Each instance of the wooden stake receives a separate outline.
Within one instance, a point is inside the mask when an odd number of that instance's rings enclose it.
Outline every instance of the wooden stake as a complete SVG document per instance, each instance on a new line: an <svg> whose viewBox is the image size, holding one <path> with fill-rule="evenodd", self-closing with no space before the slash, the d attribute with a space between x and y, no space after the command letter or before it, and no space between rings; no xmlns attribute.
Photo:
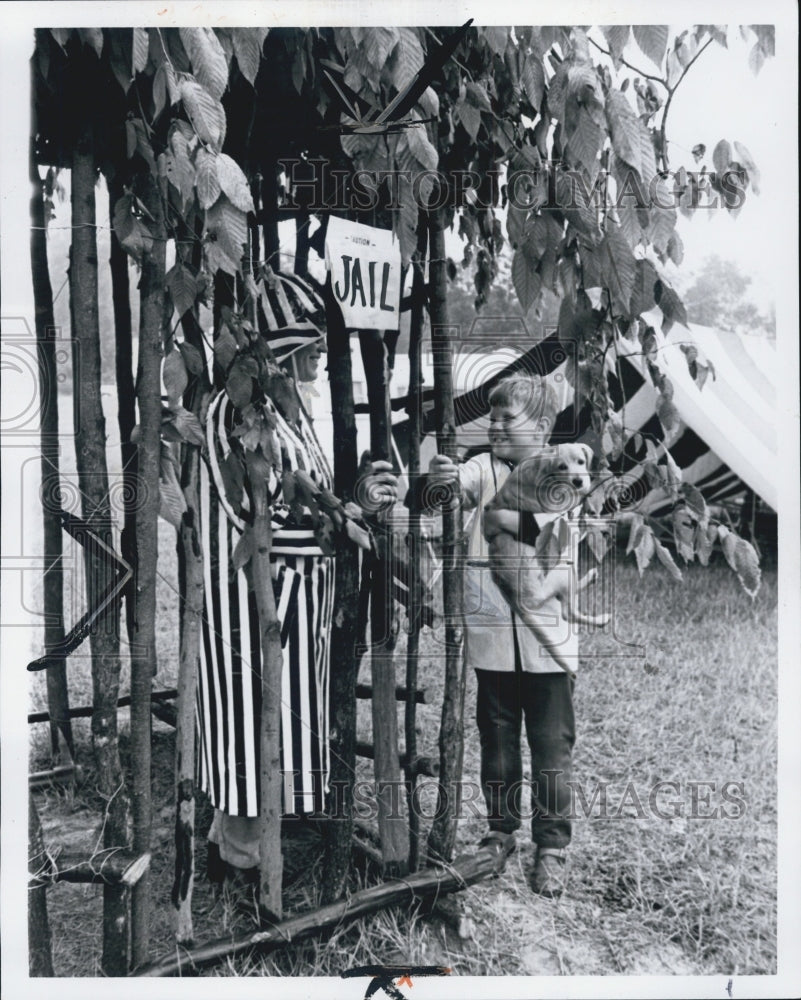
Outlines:
<svg viewBox="0 0 801 1000"><path fill-rule="evenodd" d="M28 870L31 877L37 883L28 890L28 927L29 973L31 977L51 977L55 975L52 959L51 932L49 924L47 907L46 884L39 880L40 873L48 870L48 858L45 850L41 823L33 798L29 793L28 806L28 821L29 851Z"/></svg>
<svg viewBox="0 0 801 1000"><path fill-rule="evenodd" d="M140 285L140 319L136 389L139 414L138 467L138 489L136 523L136 550L137 554L135 624L131 661L131 752L133 819L133 850L141 854L149 852L152 826L151 725L151 687L156 668L155 623L156 615L156 576L157 572L161 412L161 365L163 353L166 289L166 234L161 199L156 180L151 174L143 175L140 197L152 220L150 224L154 237L151 247L143 252ZM149 952L150 926L150 876L146 872L134 888L132 896L132 961L134 965L144 961Z"/></svg>
<svg viewBox="0 0 801 1000"><path fill-rule="evenodd" d="M95 192L96 171L91 90L93 76L88 55L75 69L82 74L80 88L84 116L73 152L71 176L72 236L69 273L71 326L73 339L74 421L76 460L83 516L101 536L111 542L111 519L106 452L106 433L100 393L101 371L98 296ZM90 638L92 658L93 697L92 736L99 788L107 803L104 843L106 848L128 846L130 833L129 801L119 758L116 705L119 692L119 613L116 605L101 618ZM102 970L107 975L124 975L128 967L128 900L125 888L107 885L104 890ZM85 549L87 602L91 607L108 584L113 570L91 545Z"/></svg>
<svg viewBox="0 0 801 1000"><path fill-rule="evenodd" d="M57 514L60 479L59 446L58 388L55 355L55 327L52 290L48 267L43 194L43 186L35 160L32 138L30 154L30 177L33 187L30 205L31 225L30 253L33 282L40 394L40 434L43 511L43 543L44 555L43 588L44 636L45 650L58 645L64 637L62 550L62 528ZM74 749L69 713L69 702L65 663L61 661L47 670L46 678L50 725L52 763L55 765L59 757L59 730L72 753Z"/></svg>
<svg viewBox="0 0 801 1000"><path fill-rule="evenodd" d="M378 540L383 549L377 557L372 557L372 577L370 595L370 615L373 741L375 749L375 777L379 827L385 875L400 875L408 871L409 851L409 833L406 819L400 807L400 774L398 760L397 710L395 697L394 638L392 627L393 603L391 584L392 562L391 539L379 534ZM370 408L371 456L373 460L392 460L390 445L391 421L389 407L385 347L379 330L363 330L359 334Z"/></svg>
<svg viewBox="0 0 801 1000"><path fill-rule="evenodd" d="M356 703L354 692L358 670L357 641L358 617L356 603L351 597L359 591L359 553L355 546L347 546L338 551L335 561L335 612L331 628L331 648L329 690L329 747L330 763L328 813L335 821L326 826L322 894L323 902L331 902L342 896L350 867L353 826L352 801L355 764ZM352 499L358 465L350 343L340 309L328 283L325 289L328 359L333 424L334 470L334 492L345 501Z"/></svg>
<svg viewBox="0 0 801 1000"><path fill-rule="evenodd" d="M463 564L462 511L460 506L443 510L442 556L443 606L445 626L445 681L439 742L440 748L440 784L437 810L428 839L428 855L433 860L452 858L455 846L463 756L463 721L465 686L465 670L462 653ZM448 325L443 212L438 210L428 214L431 335L434 358L435 405L438 451L453 459L457 457L452 375L453 356L452 342L458 330Z"/></svg>
<svg viewBox="0 0 801 1000"><path fill-rule="evenodd" d="M410 846L409 865L411 871L418 870L420 851L419 818L415 793L416 777L420 772L413 769L417 751L416 716L417 686L421 622L422 592L420 575L421 551L421 523L418 490L413 487L420 474L421 398L422 389L421 346L425 302L424 271L428 235L424 219L421 219L417 250L413 263L412 307L410 327L409 360L410 371L407 410L409 418L409 439L408 476L411 483L408 532L409 598L409 632L407 640L406 675L406 689L409 696L406 701L404 722L407 759L406 772Z"/></svg>
<svg viewBox="0 0 801 1000"><path fill-rule="evenodd" d="M203 608L203 554L201 549L199 525L199 449L188 444L183 469L184 493L188 509L183 513L178 542L180 594L182 598L177 712L176 763L175 875L171 897L178 943L188 943L194 938L191 908L194 872L195 822L195 705L201 634L201 619Z"/></svg>

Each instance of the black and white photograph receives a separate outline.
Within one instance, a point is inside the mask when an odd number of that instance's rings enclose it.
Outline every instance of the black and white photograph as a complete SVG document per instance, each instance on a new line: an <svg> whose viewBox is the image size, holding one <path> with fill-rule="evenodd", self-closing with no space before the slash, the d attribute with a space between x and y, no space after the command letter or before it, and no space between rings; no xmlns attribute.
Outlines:
<svg viewBox="0 0 801 1000"><path fill-rule="evenodd" d="M1 321L2 548L0 552L3 996L107 996L109 976L122 996L227 996L229 978L244 995L367 997L793 997L801 992L799 646L798 10L792 3L558 4L315 3L9 3L2 46Z"/></svg>

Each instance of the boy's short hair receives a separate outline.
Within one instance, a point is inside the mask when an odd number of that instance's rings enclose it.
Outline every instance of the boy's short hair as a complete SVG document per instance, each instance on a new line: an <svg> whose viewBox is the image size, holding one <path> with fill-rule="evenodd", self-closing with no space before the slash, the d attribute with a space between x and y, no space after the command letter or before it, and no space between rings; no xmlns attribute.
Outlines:
<svg viewBox="0 0 801 1000"><path fill-rule="evenodd" d="M529 417L547 420L549 428L553 428L558 412L558 402L556 393L552 385L543 377L536 375L528 375L520 373L507 376L498 382L489 393L488 400L490 406L506 406L517 405L522 407Z"/></svg>

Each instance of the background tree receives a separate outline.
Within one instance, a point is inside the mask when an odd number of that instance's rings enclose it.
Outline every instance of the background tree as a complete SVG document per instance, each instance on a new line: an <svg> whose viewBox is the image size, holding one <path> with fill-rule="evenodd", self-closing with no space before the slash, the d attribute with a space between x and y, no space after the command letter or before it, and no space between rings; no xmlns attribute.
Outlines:
<svg viewBox="0 0 801 1000"><path fill-rule="evenodd" d="M683 295L688 317L691 322L742 334L775 337L775 310L771 308L768 313L763 313L749 295L752 278L741 270L736 263L722 259L716 254L705 259L700 269Z"/></svg>

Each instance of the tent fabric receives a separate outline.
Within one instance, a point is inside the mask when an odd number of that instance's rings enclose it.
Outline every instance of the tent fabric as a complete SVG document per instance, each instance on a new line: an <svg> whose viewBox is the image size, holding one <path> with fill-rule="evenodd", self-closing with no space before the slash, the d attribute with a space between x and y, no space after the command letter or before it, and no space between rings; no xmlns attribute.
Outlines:
<svg viewBox="0 0 801 1000"><path fill-rule="evenodd" d="M769 339L694 326L688 328L675 325L666 338L659 331L661 314L643 317L657 332L658 365L674 385L673 400L682 422L668 439L655 411L657 396L639 343L618 338L616 351L608 351L606 360L608 383L614 411L625 427L626 451L612 467L627 484L627 497L621 498L621 506L657 515L668 512L672 502L666 490L652 488L642 464L655 454L665 461L665 448L682 471L682 480L699 488L709 504L734 498L750 488L775 511L778 503L775 470L777 462L776 395L777 365L775 345ZM592 428L590 404L576 408L573 389L566 376L567 348L553 333L488 379L455 397L458 444L471 451L487 448L488 394L503 376L519 371L547 376L556 390L561 405L551 441L584 440L598 448L601 443ZM425 438L421 446L421 465L424 470L436 449L432 395L423 394ZM691 344L698 350L698 362L710 368L702 388L693 380L684 348ZM408 419L400 419L392 427L401 454L407 453ZM613 442L607 436L602 445L608 453Z"/></svg>

